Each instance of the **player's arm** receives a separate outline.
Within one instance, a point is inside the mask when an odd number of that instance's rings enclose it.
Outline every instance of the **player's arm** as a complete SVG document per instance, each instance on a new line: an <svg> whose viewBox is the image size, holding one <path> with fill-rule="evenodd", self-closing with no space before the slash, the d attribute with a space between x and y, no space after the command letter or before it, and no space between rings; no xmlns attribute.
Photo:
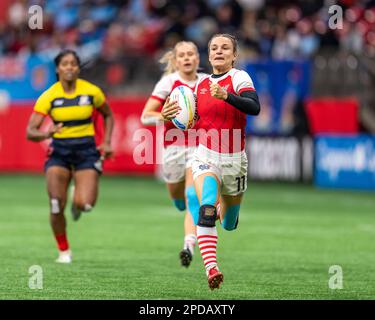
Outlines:
<svg viewBox="0 0 375 320"><path fill-rule="evenodd" d="M27 127L26 131L27 137L27 139L36 142L38 142L52 137L54 133L56 133L60 132L61 128L63 127L63 123L59 123L50 127L47 131L41 131L40 128L44 120L45 116L45 115L38 113L33 112L30 118Z"/></svg>
<svg viewBox="0 0 375 320"><path fill-rule="evenodd" d="M147 101L145 105L141 116L141 120L142 124L147 125L155 125L158 123L163 121L163 116L162 118L161 112L158 111L162 105L162 102L152 97L150 97Z"/></svg>
<svg viewBox="0 0 375 320"><path fill-rule="evenodd" d="M259 99L256 92L254 91L242 91L239 96L231 93L227 93L227 97L225 101L244 113L248 115L258 115L260 112L260 106Z"/></svg>
<svg viewBox="0 0 375 320"><path fill-rule="evenodd" d="M147 102L141 117L141 120L144 125L154 125L160 122L169 121L175 117L177 113L180 109L176 101L171 101L168 95L164 103L161 111L159 112L157 111L163 103L158 100L151 97Z"/></svg>
<svg viewBox="0 0 375 320"><path fill-rule="evenodd" d="M163 76L158 82L155 86L153 91L144 108L141 118L142 123L145 125L156 125L161 122L170 120L175 116L178 111L178 106L170 101L169 96L172 90L173 86L173 81L170 76ZM162 107L161 111L158 110Z"/></svg>
<svg viewBox="0 0 375 320"><path fill-rule="evenodd" d="M102 106L98 108L97 107L97 111L101 113L104 119L105 132L104 133L104 138L103 142L98 148L102 153L102 155L105 159L111 157L113 154L113 150L111 146L111 142L113 129L114 125L114 117L112 111L107 102L104 102Z"/></svg>
<svg viewBox="0 0 375 320"><path fill-rule="evenodd" d="M260 112L260 105L258 97L256 92L253 86L253 83L249 75L245 72L239 72L235 74L233 81L233 85L237 94L233 94L228 92L224 89L217 83L210 83L210 92L213 97L223 100L242 112L248 115L258 115Z"/></svg>
<svg viewBox="0 0 375 320"><path fill-rule="evenodd" d="M211 95L214 97L225 101L246 114L251 115L258 115L260 111L260 105L258 97L254 90L246 90L241 92L239 96L228 92L222 88L219 84L211 84L210 89Z"/></svg>

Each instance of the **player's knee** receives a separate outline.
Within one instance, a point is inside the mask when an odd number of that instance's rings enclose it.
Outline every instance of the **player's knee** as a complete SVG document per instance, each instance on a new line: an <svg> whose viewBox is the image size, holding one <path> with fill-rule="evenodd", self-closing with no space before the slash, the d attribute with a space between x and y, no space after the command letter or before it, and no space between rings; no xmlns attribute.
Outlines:
<svg viewBox="0 0 375 320"><path fill-rule="evenodd" d="M55 215L61 213L63 210L63 203L61 199L57 198L51 198L50 201L50 210L51 214Z"/></svg>
<svg viewBox="0 0 375 320"><path fill-rule="evenodd" d="M186 208L186 204L184 199L173 199L174 204L176 208L180 211L184 211Z"/></svg>
<svg viewBox="0 0 375 320"><path fill-rule="evenodd" d="M218 183L216 179L212 176L206 176L204 179L203 183L202 194L202 204L205 205L209 205L214 206L217 201L217 197Z"/></svg>
<svg viewBox="0 0 375 320"><path fill-rule="evenodd" d="M190 186L186 188L186 193L185 191L188 207L189 211L191 214L195 225L197 225L199 217L199 202L194 186Z"/></svg>
<svg viewBox="0 0 375 320"><path fill-rule="evenodd" d="M215 226L216 218L217 214L216 207L212 205L202 205L199 209L199 217L198 224L196 225L203 227L213 227Z"/></svg>
<svg viewBox="0 0 375 320"><path fill-rule="evenodd" d="M228 208L225 214L224 218L222 222L222 226L225 230L230 231L234 230L237 228L238 222L238 218L240 209L240 205L233 205Z"/></svg>

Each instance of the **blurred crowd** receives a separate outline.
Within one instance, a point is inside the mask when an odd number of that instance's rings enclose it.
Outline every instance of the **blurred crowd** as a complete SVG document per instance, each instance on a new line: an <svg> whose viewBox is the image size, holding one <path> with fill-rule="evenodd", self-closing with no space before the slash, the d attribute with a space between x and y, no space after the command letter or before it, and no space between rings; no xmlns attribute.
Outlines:
<svg viewBox="0 0 375 320"><path fill-rule="evenodd" d="M213 33L224 32L235 34L239 40L241 50L240 57L247 60L263 58L285 59L311 58L319 49L326 48L339 49L358 54L365 54L370 57L375 57L375 0L303 0L287 1L265 0L86 0L17 0L8 2L5 19L0 20L0 56L9 55L27 55L35 53L53 58L61 48L72 48L78 51L83 61L99 59L112 63L136 57L146 58L156 61L166 49L171 47L178 41L183 39L192 40L197 44L204 62L207 54L207 41ZM43 8L43 30L32 30L28 27L29 7L36 4ZM339 5L343 10L343 23L339 29L330 29L329 21L337 11L328 12L331 5ZM341 21L333 20L339 28Z"/></svg>
<svg viewBox="0 0 375 320"><path fill-rule="evenodd" d="M364 95L372 98L363 98L363 105L374 105L375 97L372 90L375 79L358 67L359 61L375 74L375 0L169 0L0 0L0 56L25 57L35 54L52 60L62 48L76 49L86 67L82 69L83 78L92 79L113 96L126 94L135 95L151 91L162 70L157 60L179 40L190 40L196 43L200 52L202 71L209 72L207 57L207 42L214 33L230 33L236 35L240 48L240 62L249 62L261 59L294 60L314 58L315 71L312 79L313 95ZM30 18L29 7L39 5L43 10L43 29L31 30L28 23Z"/></svg>

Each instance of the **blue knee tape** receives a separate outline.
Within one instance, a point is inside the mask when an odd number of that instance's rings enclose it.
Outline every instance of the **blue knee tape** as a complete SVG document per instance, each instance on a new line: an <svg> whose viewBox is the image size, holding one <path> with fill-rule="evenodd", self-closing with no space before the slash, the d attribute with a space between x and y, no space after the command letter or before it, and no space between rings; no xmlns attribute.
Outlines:
<svg viewBox="0 0 375 320"><path fill-rule="evenodd" d="M202 199L201 204L204 205L210 205L215 206L217 199L217 194L218 184L215 178L211 176L206 176L204 179L202 191Z"/></svg>
<svg viewBox="0 0 375 320"><path fill-rule="evenodd" d="M185 200L183 199L173 199L174 204L176 208L180 211L184 211L186 208Z"/></svg>
<svg viewBox="0 0 375 320"><path fill-rule="evenodd" d="M194 186L190 186L186 188L186 195L188 207L190 213L193 219L195 225L197 225L199 217L199 209L200 205L199 204L199 200L196 193Z"/></svg>
<svg viewBox="0 0 375 320"><path fill-rule="evenodd" d="M230 231L236 229L237 225L237 221L239 214L240 209L240 205L232 205L234 206L230 206L226 211L225 216L222 222L222 227L226 230Z"/></svg>

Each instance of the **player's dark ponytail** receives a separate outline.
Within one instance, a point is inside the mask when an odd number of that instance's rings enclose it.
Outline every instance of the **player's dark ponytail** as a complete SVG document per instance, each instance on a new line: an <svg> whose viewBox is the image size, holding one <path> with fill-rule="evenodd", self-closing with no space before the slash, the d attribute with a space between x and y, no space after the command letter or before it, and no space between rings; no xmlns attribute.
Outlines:
<svg viewBox="0 0 375 320"><path fill-rule="evenodd" d="M81 61L76 51L69 49L64 49L55 57L54 61L56 68L58 67L63 57L69 54L72 54L76 60L76 61L80 68L81 70ZM57 81L59 81L59 77L57 73L56 74Z"/></svg>

